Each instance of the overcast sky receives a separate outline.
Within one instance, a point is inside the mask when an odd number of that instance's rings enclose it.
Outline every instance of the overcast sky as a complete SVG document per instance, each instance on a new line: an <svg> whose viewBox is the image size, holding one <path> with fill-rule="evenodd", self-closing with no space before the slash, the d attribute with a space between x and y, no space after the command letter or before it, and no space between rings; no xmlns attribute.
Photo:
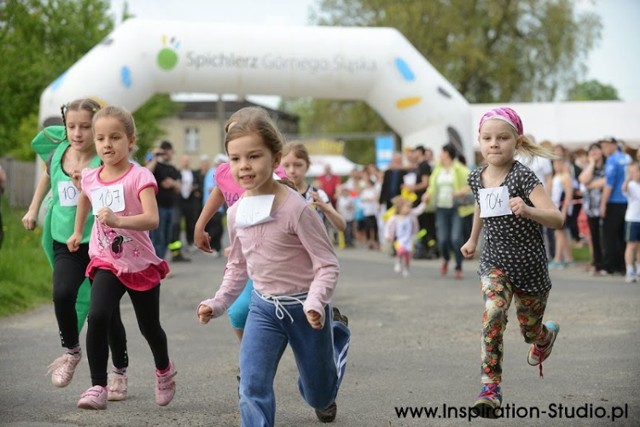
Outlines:
<svg viewBox="0 0 640 427"><path fill-rule="evenodd" d="M587 64L589 68L587 79L596 79L602 83L614 86L623 100L630 101L640 101L640 50L635 46L640 40L640 0L576 0L579 10L594 10L601 16L603 25L603 36L599 45L592 51ZM128 0L130 12L139 18L165 20L183 20L245 24L250 23L265 25L307 25L310 8L315 4L317 0L272 0L266 1L244 0ZM124 0L111 0L113 13L120 18Z"/></svg>

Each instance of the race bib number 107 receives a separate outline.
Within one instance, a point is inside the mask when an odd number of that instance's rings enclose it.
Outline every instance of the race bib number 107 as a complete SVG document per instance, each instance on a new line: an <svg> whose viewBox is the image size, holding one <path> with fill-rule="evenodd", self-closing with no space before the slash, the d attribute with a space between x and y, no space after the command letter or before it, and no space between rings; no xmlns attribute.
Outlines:
<svg viewBox="0 0 640 427"><path fill-rule="evenodd" d="M91 201L93 209L93 214L95 215L103 208L109 208L114 212L120 212L125 210L124 190L122 184L114 184L93 190L91 194Z"/></svg>

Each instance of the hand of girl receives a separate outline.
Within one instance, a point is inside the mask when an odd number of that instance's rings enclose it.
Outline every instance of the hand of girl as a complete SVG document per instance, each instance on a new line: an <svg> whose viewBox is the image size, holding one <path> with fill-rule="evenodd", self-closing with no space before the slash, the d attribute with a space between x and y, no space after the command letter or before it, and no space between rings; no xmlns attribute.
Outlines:
<svg viewBox="0 0 640 427"><path fill-rule="evenodd" d="M321 317L320 313L317 312L313 310L311 310L305 313L308 321L312 328L317 330L322 329L322 324Z"/></svg>
<svg viewBox="0 0 640 427"><path fill-rule="evenodd" d="M76 252L78 249L82 241L82 233L78 232L74 232L67 241L67 246L70 252Z"/></svg>
<svg viewBox="0 0 640 427"><path fill-rule="evenodd" d="M207 232L197 226L194 230L194 245L199 249L203 251L208 253L212 253L213 251L210 245L210 236Z"/></svg>
<svg viewBox="0 0 640 427"><path fill-rule="evenodd" d="M118 228L117 225L118 218L113 212L110 208L101 208L96 216L96 220L98 220L102 224L114 228Z"/></svg>
<svg viewBox="0 0 640 427"><path fill-rule="evenodd" d="M34 230L37 220L37 214L30 210L23 216L22 221L23 225L26 230Z"/></svg>
<svg viewBox="0 0 640 427"><path fill-rule="evenodd" d="M75 187L79 190L81 190L81 173L77 171L73 171L71 175L72 181Z"/></svg>
<svg viewBox="0 0 640 427"><path fill-rule="evenodd" d="M311 192L310 194L313 199L313 202L311 203L313 206L318 208L324 212L327 208L327 206L325 206L329 203L325 203L317 192Z"/></svg>
<svg viewBox="0 0 640 427"><path fill-rule="evenodd" d="M213 310L208 306L204 305L200 305L197 310L197 314L199 319L200 324L207 324L213 317Z"/></svg>
<svg viewBox="0 0 640 427"><path fill-rule="evenodd" d="M515 197L510 199L509 200L509 206L511 210L514 215L526 218L528 213L529 207L520 197Z"/></svg>
<svg viewBox="0 0 640 427"><path fill-rule="evenodd" d="M476 248L476 243L470 240L469 239L460 249L460 250L462 254L465 258L471 258L474 256Z"/></svg>

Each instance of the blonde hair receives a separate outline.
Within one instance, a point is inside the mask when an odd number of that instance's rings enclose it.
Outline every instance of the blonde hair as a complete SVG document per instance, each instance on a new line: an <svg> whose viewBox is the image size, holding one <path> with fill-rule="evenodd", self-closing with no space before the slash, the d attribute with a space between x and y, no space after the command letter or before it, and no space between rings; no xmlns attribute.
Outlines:
<svg viewBox="0 0 640 427"><path fill-rule="evenodd" d="M91 98L80 98L82 99L77 99L61 106L61 114L65 131L65 138L67 138L67 125L66 121L67 117L67 113L70 111L85 111L91 114L92 119L101 107L99 102Z"/></svg>
<svg viewBox="0 0 640 427"><path fill-rule="evenodd" d="M225 140L225 150L228 154L228 143L232 140L251 134L258 136L274 156L282 152L284 143L284 138L279 131L268 114L263 108L257 107L246 107L239 110L228 119L225 125L225 129L227 133Z"/></svg>
<svg viewBox="0 0 640 427"><path fill-rule="evenodd" d="M228 155L228 145L230 141L249 135L254 135L259 137L275 158L278 155L282 155L284 144L284 138L274 123L265 109L258 107L246 107L234 113L227 121L225 125L226 134L225 143L225 150ZM288 179L280 178L278 182L296 191L295 185Z"/></svg>
<svg viewBox="0 0 640 427"><path fill-rule="evenodd" d="M288 155L289 153L293 153L296 158L301 159L306 162L307 168L310 166L310 159L307 148L304 144L300 143L293 142L287 144L283 147L283 151L282 153L283 157Z"/></svg>
<svg viewBox="0 0 640 427"><path fill-rule="evenodd" d="M98 111L93 118L93 125L95 128L95 123L101 118L112 117L117 119L122 125L125 131L127 137L131 138L136 136L136 128L134 119L132 115L129 111L122 107L114 106L106 106Z"/></svg>
<svg viewBox="0 0 640 427"><path fill-rule="evenodd" d="M129 111L122 107L114 106L106 106L98 111L93 117L92 126L95 132L95 125L98 120L102 118L112 117L118 120L123 127L127 138L131 139L136 137L136 128L133 116ZM134 151L138 148L135 145L131 147L130 151Z"/></svg>
<svg viewBox="0 0 640 427"><path fill-rule="evenodd" d="M552 152L552 151L541 144L540 145L533 142L525 135L517 135L514 129L514 133L516 136L516 152L525 158L529 159L529 160L537 156L553 160L558 158L558 156Z"/></svg>

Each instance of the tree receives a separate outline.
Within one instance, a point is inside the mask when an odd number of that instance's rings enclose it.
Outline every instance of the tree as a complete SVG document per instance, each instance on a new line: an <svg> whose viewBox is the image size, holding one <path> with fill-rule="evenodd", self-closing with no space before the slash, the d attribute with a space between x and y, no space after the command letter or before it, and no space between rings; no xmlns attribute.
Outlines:
<svg viewBox="0 0 640 427"><path fill-rule="evenodd" d="M155 141L166 133L158 124L161 119L171 115L178 111L179 106L171 100L169 95L163 94L157 94L151 98L134 113L134 117L136 125L137 137L136 145L137 149L133 156L140 164L144 164L144 156L150 149Z"/></svg>
<svg viewBox="0 0 640 427"><path fill-rule="evenodd" d="M36 157L28 144L38 131L37 122L40 95L47 86L109 34L113 28L113 18L108 15L109 0L7 0L0 9L0 46L2 59L0 63L0 148L0 155L10 153L17 159L28 160ZM167 95L155 95L134 113L140 138L136 157L139 161L148 148L163 132L159 126L159 120L175 112L175 107ZM132 18L125 3L122 19Z"/></svg>
<svg viewBox="0 0 640 427"><path fill-rule="evenodd" d="M324 25L394 27L400 31L457 90L471 103L550 101L565 93L584 74L587 55L600 36L601 24L599 17L592 13L577 14L572 0L451 0L447 1L425 0L320 0L311 17L315 24ZM318 117L320 109L334 107L339 111L341 107L314 101L313 116ZM378 130L379 122L374 121L372 125L357 130ZM324 116L331 118L338 115L325 111Z"/></svg>
<svg viewBox="0 0 640 427"><path fill-rule="evenodd" d="M280 106L284 110L295 112L300 118L300 135L326 135L333 136L346 141L344 152L345 157L359 164L375 163L375 152L372 138L368 138L364 135L354 137L348 134L356 131L359 135L367 131L378 133L394 133L381 117L364 102L354 101L316 100L309 98L300 98L294 101L283 101Z"/></svg>
<svg viewBox="0 0 640 427"><path fill-rule="evenodd" d="M574 84L585 71L586 55L600 37L601 25L599 17L592 13L576 14L573 0L459 0L441 1L407 0L403 1L383 0L322 0L313 16L317 24L326 25L387 26L396 28L471 102L551 101Z"/></svg>
<svg viewBox="0 0 640 427"><path fill-rule="evenodd" d="M0 10L0 46L1 51L0 76L0 153L6 153L23 144L29 144L19 136L22 120L32 120L32 115L38 112L40 95L45 88L49 84L109 33L113 26L112 21L107 14L110 3L106 0L6 0ZM32 135L38 132L35 128Z"/></svg>
<svg viewBox="0 0 640 427"><path fill-rule="evenodd" d="M596 80L590 80L576 85L568 91L568 101L586 101L609 100L619 100L618 92L613 86L604 84Z"/></svg>

